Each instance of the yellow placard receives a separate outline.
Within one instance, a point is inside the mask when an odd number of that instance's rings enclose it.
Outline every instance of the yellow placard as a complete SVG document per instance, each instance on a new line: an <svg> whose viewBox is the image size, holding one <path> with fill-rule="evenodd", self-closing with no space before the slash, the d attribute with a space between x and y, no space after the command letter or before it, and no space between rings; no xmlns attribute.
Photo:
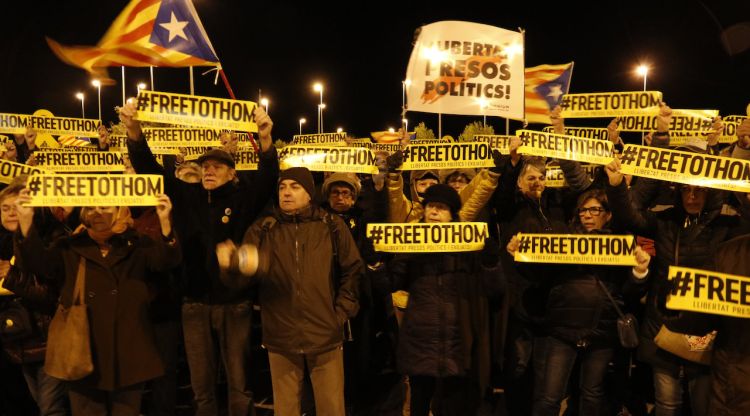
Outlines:
<svg viewBox="0 0 750 416"><path fill-rule="evenodd" d="M293 167L306 167L312 171L352 172L357 173L378 173L374 155L370 149L338 146L303 146L289 145L278 151L280 163L280 169L284 170Z"/></svg>
<svg viewBox="0 0 750 416"><path fill-rule="evenodd" d="M673 109L669 128L670 132L687 132L695 134L697 132L708 132L711 128L713 117L718 116L718 110L702 110L680 109ZM657 130L656 122L657 118L657 114L644 114L640 115L630 115L620 117L618 128L621 131L634 132L649 131L653 131Z"/></svg>
<svg viewBox="0 0 750 416"><path fill-rule="evenodd" d="M750 192L750 161L725 157L629 144L625 144L620 162L622 173L661 180L712 188L743 192Z"/></svg>
<svg viewBox="0 0 750 416"><path fill-rule="evenodd" d="M117 152L57 151L39 151L34 153L35 161L42 167L54 172L122 172L124 168L122 157L122 153Z"/></svg>
<svg viewBox="0 0 750 416"><path fill-rule="evenodd" d="M37 167L18 163L0 159L0 183L10 184L14 178L21 175L42 174L52 174L53 172Z"/></svg>
<svg viewBox="0 0 750 416"><path fill-rule="evenodd" d="M303 135L294 135L291 144L294 145L312 145L335 146L347 146L346 138L347 136L345 132L341 132L339 133L327 133Z"/></svg>
<svg viewBox="0 0 750 416"><path fill-rule="evenodd" d="M605 128L577 127L573 127L565 126L564 130L564 134L567 135L584 138L602 140L609 140L609 131ZM547 133L554 133L554 127L548 126L543 128L543 131Z"/></svg>
<svg viewBox="0 0 750 416"><path fill-rule="evenodd" d="M669 266L668 280L672 283L670 293L667 297L666 307L670 309L690 311L742 318L750 318L750 277L728 274L705 270L674 266Z"/></svg>
<svg viewBox="0 0 750 416"><path fill-rule="evenodd" d="M10 114L0 113L0 132L14 134L24 134L28 128L34 129L39 134L62 135L68 135L88 137L96 137L98 126L101 124L99 120L75 118L56 117L52 117L36 115Z"/></svg>
<svg viewBox="0 0 750 416"><path fill-rule="evenodd" d="M560 188L569 186L562 170L557 162L553 162L546 165L546 177L545 186L552 188ZM587 164L581 164L580 166L591 180L594 179L596 170L599 165Z"/></svg>
<svg viewBox="0 0 750 416"><path fill-rule="evenodd" d="M233 155L235 162L235 170L257 170L259 163L259 155L253 150L248 150L242 151L242 150L234 153Z"/></svg>
<svg viewBox="0 0 750 416"><path fill-rule="evenodd" d="M27 185L31 199L29 206L153 206L157 204L157 195L163 194L163 177L159 175L103 175L87 174L41 175L34 174L28 178Z"/></svg>
<svg viewBox="0 0 750 416"><path fill-rule="evenodd" d="M475 168L490 167L494 166L491 149L489 143L469 142L464 143L450 143L423 145L424 144L409 144L404 150L404 161L401 170L445 169L452 168Z"/></svg>
<svg viewBox="0 0 750 416"><path fill-rule="evenodd" d="M629 115L637 115L652 112L658 112L659 104L662 100L662 93L657 91L633 91L631 92L591 93L583 94L564 94L559 104L562 108L561 117L566 118L584 118L613 117Z"/></svg>
<svg viewBox="0 0 750 416"><path fill-rule="evenodd" d="M220 135L222 131L209 128L185 128L143 128L143 135L149 144L153 146L164 147L204 146L221 146Z"/></svg>
<svg viewBox="0 0 750 416"><path fill-rule="evenodd" d="M736 131L739 126L744 120L748 118L747 116L731 115L724 118L724 129L723 133L719 137L719 143L732 143L737 140Z"/></svg>
<svg viewBox="0 0 750 416"><path fill-rule="evenodd" d="M63 153L80 152L99 152L98 148L95 146L65 146L63 147L53 148L45 147L40 149L40 151L47 152Z"/></svg>
<svg viewBox="0 0 750 416"><path fill-rule="evenodd" d="M504 154L509 154L510 140L516 136L510 135L491 135L477 134L473 136L473 140L477 142L489 143L491 147L498 150Z"/></svg>
<svg viewBox="0 0 750 416"><path fill-rule="evenodd" d="M257 104L253 102L218 98L168 93L145 90L141 90L136 100L137 104L137 119L143 121L166 123L191 126L244 131L249 132L257 132L258 128L253 114Z"/></svg>
<svg viewBox="0 0 750 416"><path fill-rule="evenodd" d="M453 252L476 251L481 250L484 246L484 242L488 235L488 227L486 222L449 222L447 223L372 223L367 225L367 235L372 241L376 251L385 252Z"/></svg>
<svg viewBox="0 0 750 416"><path fill-rule="evenodd" d="M634 253L636 246L635 238L631 235L565 234L529 234L519 233L517 236L519 240L519 248L515 253L514 260L518 262L543 263L578 264L611 265L633 266L637 264Z"/></svg>
<svg viewBox="0 0 750 416"><path fill-rule="evenodd" d="M613 153L613 144L609 141L583 138L572 136L528 130L518 130L516 133L521 139L520 153L529 155L540 156L600 164L607 164L612 161Z"/></svg>

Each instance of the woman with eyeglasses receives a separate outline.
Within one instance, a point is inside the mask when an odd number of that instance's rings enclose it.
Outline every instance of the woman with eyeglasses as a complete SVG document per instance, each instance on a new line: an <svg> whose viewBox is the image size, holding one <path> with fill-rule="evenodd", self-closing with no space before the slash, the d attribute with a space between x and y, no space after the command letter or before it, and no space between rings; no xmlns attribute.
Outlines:
<svg viewBox="0 0 750 416"><path fill-rule="evenodd" d="M637 245L634 254L638 266L631 268L616 266L582 265L533 265L537 268L543 267L556 272L547 274L548 278L549 293L546 304L544 325L546 336L543 342L545 355L541 375L535 382L534 401L532 411L533 416L559 415L561 403L567 394L568 382L576 360L580 360L580 370L579 385L580 393L578 406L580 415L601 415L612 414L605 406L604 379L608 366L619 344L617 328L618 313L602 287L603 285L622 310L625 296L637 294L648 273L650 256ZM570 232L585 234L609 234L612 215L604 190L594 189L582 193L577 200L576 213L570 225ZM513 239L508 248L512 253L518 248L517 239Z"/></svg>

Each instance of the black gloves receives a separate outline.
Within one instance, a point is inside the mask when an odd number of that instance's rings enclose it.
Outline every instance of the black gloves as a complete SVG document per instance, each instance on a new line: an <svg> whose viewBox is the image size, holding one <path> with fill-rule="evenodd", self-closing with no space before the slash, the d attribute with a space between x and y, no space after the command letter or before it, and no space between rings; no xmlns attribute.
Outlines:
<svg viewBox="0 0 750 416"><path fill-rule="evenodd" d="M386 158L386 162L389 174L391 173L399 171L403 163L403 151L400 150L390 155Z"/></svg>

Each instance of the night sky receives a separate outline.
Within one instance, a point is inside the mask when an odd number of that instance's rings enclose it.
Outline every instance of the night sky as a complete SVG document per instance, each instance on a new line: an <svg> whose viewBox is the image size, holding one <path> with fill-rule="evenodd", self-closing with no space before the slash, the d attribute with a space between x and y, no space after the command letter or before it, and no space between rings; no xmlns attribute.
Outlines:
<svg viewBox="0 0 750 416"><path fill-rule="evenodd" d="M306 133L314 131L318 96L311 88L315 80L324 83L326 132L340 126L359 138L400 123L401 89L415 31L421 25L443 20L473 21L513 30L526 29L526 66L576 61L570 93L641 90L643 80L632 72L638 62L649 62L648 90L659 90L672 108L719 109L722 115L743 114L750 100L750 50L729 54L720 33L744 22L745 37L750 38L750 1L742 0L712 2L692 0L678 1L559 2L552 9L548 2L482 2L461 1L450 7L424 2L350 2L344 7L308 2L298 5L281 1L195 0L194 4L238 98L256 101L259 88L270 100L270 113L275 122L274 137L288 139L297 132L299 117L307 118ZM86 110L89 118L97 113L96 91L85 71L62 63L49 49L43 37L48 36L64 44L95 45L127 2L123 1L27 1L6 3L1 17L3 32L0 42L0 113L30 113L43 107L60 116L80 117L80 102L73 97L78 90L86 92ZM155 83L158 90L189 93L188 69L156 69ZM120 68L111 68L110 75L119 85L102 89L103 117L107 122L117 120L113 108L121 103ZM227 97L223 84L213 85L213 77L198 75L207 68L196 68L196 95ZM458 136L466 124L481 117L443 116L443 133ZM127 68L127 95L135 95L137 82L148 82L148 68ZM423 120L437 132L437 115L413 112L408 114L410 127ZM488 118L497 131L504 130L504 120ZM608 120L587 120L588 125L604 127ZM734 42L741 45L743 36L734 36Z"/></svg>

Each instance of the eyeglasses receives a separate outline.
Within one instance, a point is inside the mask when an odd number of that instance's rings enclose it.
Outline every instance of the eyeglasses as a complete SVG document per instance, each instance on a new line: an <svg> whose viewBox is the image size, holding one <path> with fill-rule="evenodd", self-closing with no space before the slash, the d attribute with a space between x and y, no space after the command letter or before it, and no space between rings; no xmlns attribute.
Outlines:
<svg viewBox="0 0 750 416"><path fill-rule="evenodd" d="M348 190L331 190L330 192L330 196L335 198L340 196L345 199L352 198L353 194Z"/></svg>
<svg viewBox="0 0 750 416"><path fill-rule="evenodd" d="M607 210L602 207L589 207L587 208L579 208L578 210L578 214L579 216L583 216L588 212L589 215L594 216L598 216Z"/></svg>

